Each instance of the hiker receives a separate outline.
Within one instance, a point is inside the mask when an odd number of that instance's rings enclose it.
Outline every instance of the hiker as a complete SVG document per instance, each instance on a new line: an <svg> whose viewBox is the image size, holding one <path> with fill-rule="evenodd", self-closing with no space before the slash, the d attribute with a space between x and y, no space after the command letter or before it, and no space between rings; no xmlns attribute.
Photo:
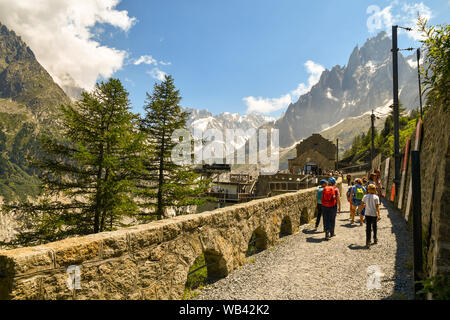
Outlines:
<svg viewBox="0 0 450 320"><path fill-rule="evenodd" d="M368 178L366 189L368 186L368 185L372 184L376 185L375 178L376 180L376 176L375 173L370 173L369 176L369 180Z"/></svg>
<svg viewBox="0 0 450 320"><path fill-rule="evenodd" d="M321 198L323 189L327 184L327 180L323 179L321 181L320 179L320 184L317 190L317 217L315 227L315 231L317 231L322 215L322 205ZM325 229L324 227L324 231L325 233Z"/></svg>
<svg viewBox="0 0 450 320"><path fill-rule="evenodd" d="M351 191L355 183L354 182L353 180L348 186L348 188L346 193L347 201L349 202L349 206L351 209L352 204L351 197L350 198L351 194ZM350 215L349 219L351 219L351 212L350 210Z"/></svg>
<svg viewBox="0 0 450 320"><path fill-rule="evenodd" d="M376 184L369 184L368 189L368 194L365 195L362 200L362 204L360 208L361 209L365 208L366 210L365 216L366 230L366 248L368 249L370 248L371 234L373 230L373 234L374 244L377 244L377 223L380 219L380 207L379 209L380 201L378 196L376 193Z"/></svg>
<svg viewBox="0 0 450 320"><path fill-rule="evenodd" d="M348 186L349 185L351 184L351 175L349 174L347 174L346 178Z"/></svg>
<svg viewBox="0 0 450 320"><path fill-rule="evenodd" d="M377 169L378 170L374 170L375 178L375 184L377 188L377 193L379 196L383 196L383 189L381 181L381 174L379 170Z"/></svg>
<svg viewBox="0 0 450 320"><path fill-rule="evenodd" d="M355 185L353 186L350 194L351 204L350 211L350 215L351 223L354 223L354 217L357 210L360 205L361 207L363 197L366 193L366 189L363 186L363 181L359 178L358 177L355 181ZM364 213L361 209L359 214L360 218L360 225L364 224L363 223L363 213Z"/></svg>
<svg viewBox="0 0 450 320"><path fill-rule="evenodd" d="M367 177L363 177L362 180L362 184L361 185L366 188L366 191L367 189L368 183L367 185L368 180Z"/></svg>
<svg viewBox="0 0 450 320"><path fill-rule="evenodd" d="M331 237L335 236L335 221L337 212L341 212L341 206L339 189L335 186L336 182L335 178L331 177L328 180L328 186L325 186L322 192L321 198L322 206L322 210L325 232L325 240L330 240Z"/></svg>

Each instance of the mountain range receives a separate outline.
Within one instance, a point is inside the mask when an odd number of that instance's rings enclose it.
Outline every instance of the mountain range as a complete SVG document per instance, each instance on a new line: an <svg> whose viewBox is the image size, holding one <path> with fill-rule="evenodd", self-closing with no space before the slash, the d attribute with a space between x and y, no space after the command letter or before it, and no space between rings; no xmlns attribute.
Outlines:
<svg viewBox="0 0 450 320"><path fill-rule="evenodd" d="M238 136L234 143L235 148L240 148L244 146L246 142L250 137L248 130L251 129L257 129L265 124L275 121L275 118L264 116L256 113L252 113L245 115L241 115L237 113L233 113L225 112L215 115L206 110L200 110L189 108L184 108L190 115L186 126L191 129L197 129L203 132L209 129L216 129L223 133L223 140L225 140L225 129L242 129L245 134L244 136Z"/></svg>
<svg viewBox="0 0 450 320"><path fill-rule="evenodd" d="M273 124L273 128L280 129L280 147L289 147L300 140L309 136L313 133L318 133L350 117L357 117L374 109L379 113L385 113L390 109L386 108L392 104L392 65L391 40L386 32L381 32L376 36L367 40L361 48L356 46L350 56L346 66L335 65L331 70L325 70L322 74L318 83L312 87L309 92L299 97L298 101L289 105L284 115ZM410 110L418 107L417 71L415 56L404 57L400 52L398 56L399 76L399 99L405 109ZM369 121L367 128L371 125Z"/></svg>
<svg viewBox="0 0 450 320"><path fill-rule="evenodd" d="M280 169L287 169L287 159L295 156L295 145L312 134L319 133L326 138L333 141L339 138L339 149L342 153L351 146L352 141L355 136L369 130L371 124L370 117L372 109L377 117L375 124L377 129L381 129L392 105L392 69L391 38L383 31L366 41L361 47L357 45L353 50L346 65L342 66L336 65L330 70L325 70L322 74L318 83L313 86L309 92L299 97L298 101L289 105L287 109L279 119L267 118L253 114L245 116L237 114L224 113L214 116L206 110L197 110L192 112L189 124L194 127L203 129L216 128L240 128L245 129L260 124L260 128L274 128L279 130L280 142ZM407 111L417 108L419 103L417 80L417 63L415 55L403 56L400 52L398 56L399 74L399 96L400 102ZM229 121L225 119L249 119L250 121ZM240 146L245 142L241 141Z"/></svg>
<svg viewBox="0 0 450 320"><path fill-rule="evenodd" d="M367 40L361 48L355 46L346 66L337 66L323 72L317 84L313 86L309 92L299 97L298 101L289 105L287 109L278 120L255 113L244 115L226 112L214 115L210 111L185 108L190 114L187 124L189 128L205 129L241 129L274 128L279 129L281 156L280 165L283 170L287 164L287 159L294 156L295 144L314 133L320 132L323 136L331 140L340 139L340 151L349 147L354 136L367 131L370 125L370 110L374 110L378 117L376 125L380 129L392 103L392 85L391 40L384 31L376 36ZM27 165L27 157L30 153L39 152L38 134L44 131L56 133L58 126L58 114L60 105L71 103L71 97L78 96L81 91L75 85L62 88L54 82L49 73L40 65L32 51L15 32L0 23L0 199L10 200L16 196L23 197L36 194L38 181L35 173ZM416 108L418 103L417 84L417 71L415 56L405 57L399 53L399 79L400 101L407 110ZM234 143L237 148L245 147L245 141L249 138L246 134Z"/></svg>

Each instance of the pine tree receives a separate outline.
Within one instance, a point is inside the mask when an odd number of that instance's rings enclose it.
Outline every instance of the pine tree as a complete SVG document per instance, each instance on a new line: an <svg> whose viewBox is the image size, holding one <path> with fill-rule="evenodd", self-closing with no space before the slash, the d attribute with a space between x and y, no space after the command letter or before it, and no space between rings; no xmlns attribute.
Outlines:
<svg viewBox="0 0 450 320"><path fill-rule="evenodd" d="M162 219L166 208L180 208L192 205L197 205L203 202L199 197L206 191L208 180L200 180L199 175L193 172L190 167L178 165L171 161L172 150L178 142L172 140L172 135L175 130L185 128L187 119L188 113L182 110L179 104L181 98L174 84L174 79L169 75L159 84L155 84L151 95L147 93L146 105L144 106L145 116L141 121L141 131L146 134L147 156L145 163L146 174L142 179L140 196L144 201L141 206L150 210L150 215Z"/></svg>
<svg viewBox="0 0 450 320"><path fill-rule="evenodd" d="M19 235L18 242L22 244L36 242L54 241L72 235L81 235L106 231L122 225L123 217L135 214L138 208L133 198L135 187L135 177L140 173L141 167L142 136L138 129L138 118L130 110L128 94L118 79L111 79L107 82L98 83L92 93L83 92L81 100L72 105L62 106L65 141L57 141L46 136L41 138L44 155L33 162L39 169L44 191L43 196L38 204L27 203L6 207L10 210L17 210L27 217L24 228L28 230Z"/></svg>

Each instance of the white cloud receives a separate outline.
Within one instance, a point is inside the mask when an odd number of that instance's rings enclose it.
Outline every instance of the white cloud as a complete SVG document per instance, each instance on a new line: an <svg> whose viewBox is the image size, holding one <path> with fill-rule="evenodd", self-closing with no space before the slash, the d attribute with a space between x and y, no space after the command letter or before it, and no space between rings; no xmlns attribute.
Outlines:
<svg viewBox="0 0 450 320"><path fill-rule="evenodd" d="M28 44L35 54L38 60L59 85L64 86L70 77L81 87L88 90L92 88L99 76L109 77L117 70L121 68L127 55L126 51L120 50L103 45L94 39L103 33L104 29L95 24L109 24L126 32L134 25L136 19L128 16L128 12L124 10L120 11L115 8L120 0L28 0L13 1L9 0L0 0L0 21L13 30Z"/></svg>
<svg viewBox="0 0 450 320"><path fill-rule="evenodd" d="M308 85L301 83L298 85L297 89L291 92L293 99L298 97L310 91L310 90L320 79L320 77L322 73L325 69L322 65L316 63L310 60L309 60L304 64L305 66L307 71L310 75L308 79Z"/></svg>
<svg viewBox="0 0 450 320"><path fill-rule="evenodd" d="M290 93L285 95L278 98L264 98L260 97L256 98L252 96L247 97L243 98L247 106L247 113L256 112L265 114L269 114L273 112L284 108L288 106L292 102Z"/></svg>
<svg viewBox="0 0 450 320"><path fill-rule="evenodd" d="M150 55L144 55L137 59L138 60L134 61L134 65L139 65L143 63L146 64L150 65L152 64L157 65L158 63L159 62Z"/></svg>
<svg viewBox="0 0 450 320"><path fill-rule="evenodd" d="M402 9L405 15L404 19L406 19L404 23L408 23L412 27L412 31L406 33L409 37L415 40L420 40L423 38L417 27L417 14L419 13L424 18L428 20L432 17L432 13L430 8L425 5L421 2L422 3L407 4L403 4Z"/></svg>
<svg viewBox="0 0 450 320"><path fill-rule="evenodd" d="M392 15L391 13L392 5L388 6L382 10L376 5L370 5L366 11L367 14L371 14L367 20L366 24L370 33L378 32L377 31L386 27L392 26Z"/></svg>
<svg viewBox="0 0 450 320"><path fill-rule="evenodd" d="M369 32L374 33L384 29L389 35L392 29L392 25L399 25L403 27L408 27L412 28L412 31L406 31L402 29L399 29L399 33L404 33L409 37L415 40L419 40L422 38L420 33L417 28L417 15L419 12L421 16L429 20L432 16L431 9L422 2L418 3L407 3L404 1L394 0L388 6L383 9L376 5L370 5L365 12L370 15L367 20L366 24Z"/></svg>
<svg viewBox="0 0 450 320"><path fill-rule="evenodd" d="M279 110L285 108L295 100L302 95L310 91L310 90L320 79L321 74L326 69L321 65L316 63L310 60L308 60L304 65L307 71L310 75L308 79L308 84L300 83L296 89L287 94L283 95L279 98L266 98L258 97L256 98L252 96L242 98L247 106L247 113L255 112L259 113L268 114Z"/></svg>
<svg viewBox="0 0 450 320"><path fill-rule="evenodd" d="M153 68L152 70L145 72L150 75L155 79L160 80L158 81L163 81L166 75L166 73L161 70L157 68Z"/></svg>

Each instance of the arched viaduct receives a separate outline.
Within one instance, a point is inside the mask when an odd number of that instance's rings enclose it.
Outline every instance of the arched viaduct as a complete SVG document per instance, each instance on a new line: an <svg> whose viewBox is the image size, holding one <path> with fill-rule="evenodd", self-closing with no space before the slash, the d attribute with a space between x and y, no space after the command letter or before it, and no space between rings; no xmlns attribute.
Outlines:
<svg viewBox="0 0 450 320"><path fill-rule="evenodd" d="M208 277L224 277L247 262L246 254L249 242L253 234L257 234L256 246L261 250L274 245L279 241L280 233L289 234L298 232L299 226L310 221L315 215L316 192L314 187L293 193L285 194L198 214L186 215L114 231L67 239L39 246L0 251L0 299L180 299L183 294L188 273L196 258L203 254L208 265ZM79 288L73 283L75 275L79 275ZM337 184L341 190L341 179Z"/></svg>

